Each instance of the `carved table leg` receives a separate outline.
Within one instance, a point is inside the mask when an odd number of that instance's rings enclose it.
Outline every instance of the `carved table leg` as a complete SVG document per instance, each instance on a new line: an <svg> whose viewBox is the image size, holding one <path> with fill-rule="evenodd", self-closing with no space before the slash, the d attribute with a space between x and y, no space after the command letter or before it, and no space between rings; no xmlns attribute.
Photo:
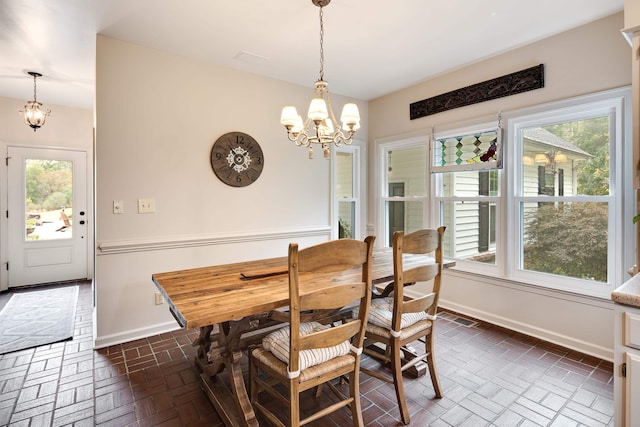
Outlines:
<svg viewBox="0 0 640 427"><path fill-rule="evenodd" d="M208 325L210 326L201 327L199 337L191 344L198 347L196 354L196 358L195 362L197 366L202 372L207 363L208 353L210 349L211 345L211 340L210 336L213 329L213 325Z"/></svg>
<svg viewBox="0 0 640 427"><path fill-rule="evenodd" d="M207 358L206 367L201 376L202 386L214 406L226 425L235 427L240 426L258 427L258 423L245 386L241 363L243 356L241 338L243 333L256 328L256 322L246 318L218 324L217 345L210 350L213 357ZM222 384L222 380L218 375L225 367L227 368L229 384Z"/></svg>

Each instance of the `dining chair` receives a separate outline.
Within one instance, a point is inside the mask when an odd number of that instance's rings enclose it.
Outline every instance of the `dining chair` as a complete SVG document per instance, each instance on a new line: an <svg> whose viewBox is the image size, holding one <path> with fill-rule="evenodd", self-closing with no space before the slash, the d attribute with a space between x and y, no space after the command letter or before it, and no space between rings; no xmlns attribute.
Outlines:
<svg viewBox="0 0 640 427"><path fill-rule="evenodd" d="M403 385L403 372L421 362L427 363L436 398L442 398L442 393L434 361L434 323L436 316L441 283L442 263L442 241L446 227L442 226L436 229L425 229L406 234L400 231L393 233L393 256L394 274L393 291L391 296L373 299L370 308L364 346L364 353L391 366L391 373L386 369L360 368L369 375L393 384L403 424L410 424L410 418ZM432 292L417 298L406 298L404 294L404 285L432 281ZM411 268L404 268L403 258L408 254L428 255L432 254L436 262L422 263L418 266L412 263ZM420 339L425 339L425 352L417 355L413 347L406 347ZM384 351L374 344L379 343L384 344ZM354 315L359 313L354 309Z"/></svg>
<svg viewBox="0 0 640 427"><path fill-rule="evenodd" d="M370 236L363 241L348 239L335 240L299 250L297 244L293 243L289 245L288 260L289 298L288 325L273 332L263 338L262 345L249 351L250 400L255 410L274 425L283 427L305 425L346 406L350 406L354 426L364 426L359 391L360 362L366 321L371 298L371 261L374 237ZM302 419L299 394L326 383L339 400ZM353 321L323 323L319 321L307 322L301 321L305 313L344 308L348 314L356 304L361 314ZM274 402L280 407L288 408L288 420L284 421L276 415L277 410L268 410L266 401ZM305 285L305 277L326 277L326 284L312 289ZM350 395L345 396L331 381L347 377Z"/></svg>

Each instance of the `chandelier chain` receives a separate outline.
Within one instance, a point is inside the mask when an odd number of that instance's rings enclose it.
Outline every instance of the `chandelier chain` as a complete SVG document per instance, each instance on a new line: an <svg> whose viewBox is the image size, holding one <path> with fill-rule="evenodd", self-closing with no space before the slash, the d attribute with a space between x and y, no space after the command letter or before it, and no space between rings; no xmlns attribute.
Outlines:
<svg viewBox="0 0 640 427"><path fill-rule="evenodd" d="M311 0L314 5L319 7L320 35L320 60L319 79L315 82L313 97L309 107L307 118L304 122L294 106L285 106L282 111L280 123L286 127L288 139L297 145L308 147L309 151L309 158L313 157L312 144L320 144L326 160L331 158L330 149L331 145L339 146L343 144L350 145L353 141L353 137L356 131L360 126L360 116L356 103L345 103L341 117L342 125L336 120L329 96L328 84L324 79L324 13L323 6L329 4L331 0Z"/></svg>
<svg viewBox="0 0 640 427"><path fill-rule="evenodd" d="M323 40L324 36L323 19L323 8L321 5L319 9L320 25L320 73L319 80L324 81L324 57Z"/></svg>
<svg viewBox="0 0 640 427"><path fill-rule="evenodd" d="M36 91L36 75L32 76L34 77L34 102L37 102Z"/></svg>

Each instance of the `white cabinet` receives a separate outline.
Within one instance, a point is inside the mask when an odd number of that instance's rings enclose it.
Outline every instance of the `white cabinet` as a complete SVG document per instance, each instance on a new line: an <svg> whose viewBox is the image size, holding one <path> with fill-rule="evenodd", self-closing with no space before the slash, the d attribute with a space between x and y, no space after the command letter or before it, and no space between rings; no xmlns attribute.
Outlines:
<svg viewBox="0 0 640 427"><path fill-rule="evenodd" d="M636 308L640 299L640 275L636 274L633 278L623 285L630 293L626 295L612 295L612 299L621 298L627 302L634 301L634 306L615 304L614 337L614 393L615 407L614 418L616 427L640 427L640 308ZM632 88L633 96L632 115L633 119L632 132L633 156L633 183L636 190L638 214L640 211L640 3L636 0L624 0L624 10L625 28L622 32L631 45L632 67ZM636 261L635 270L640 269L640 224L636 228Z"/></svg>
<svg viewBox="0 0 640 427"><path fill-rule="evenodd" d="M624 0L624 24L625 28L631 28L640 25L640 3L636 0Z"/></svg>
<svg viewBox="0 0 640 427"><path fill-rule="evenodd" d="M625 422L630 426L637 425L640 423L640 406L638 403L640 400L640 354L626 352L625 355L626 379L625 389L626 401L624 417ZM633 406L630 402L636 402Z"/></svg>
<svg viewBox="0 0 640 427"><path fill-rule="evenodd" d="M640 189L640 101L640 27L636 27L632 33L626 33L631 36L630 41L632 45L632 115L633 119L632 128L633 154L633 181L635 189Z"/></svg>
<svg viewBox="0 0 640 427"><path fill-rule="evenodd" d="M631 427L640 426L640 378L640 308L633 307L619 304L615 304L614 339L614 383L615 405L615 427Z"/></svg>
<svg viewBox="0 0 640 427"><path fill-rule="evenodd" d="M632 47L631 51L632 65L633 115L633 161L634 175L633 173L634 188L640 189L640 85L640 2L637 0L624 0L624 23L625 27L622 31L623 35Z"/></svg>

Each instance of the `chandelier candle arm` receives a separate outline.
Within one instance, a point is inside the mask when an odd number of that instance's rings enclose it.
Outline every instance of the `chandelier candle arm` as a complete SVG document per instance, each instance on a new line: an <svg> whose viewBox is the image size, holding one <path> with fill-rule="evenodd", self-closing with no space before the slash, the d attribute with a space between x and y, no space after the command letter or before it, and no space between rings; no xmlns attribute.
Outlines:
<svg viewBox="0 0 640 427"><path fill-rule="evenodd" d="M34 97L33 101L28 101L23 110L19 110L19 113L22 114L26 124L33 128L34 132L39 128L44 125L46 118L50 113L50 110L41 110L42 104L37 101L37 94L36 77L42 77L42 74L31 71L27 73L33 77L34 81Z"/></svg>
<svg viewBox="0 0 640 427"><path fill-rule="evenodd" d="M315 82L313 97L308 109L307 118L304 122L294 106L287 106L283 108L281 115L281 123L287 130L288 139L298 146L304 146L309 148L309 158L313 158L313 151L312 144L318 144L322 147L325 158L330 159L330 144L337 146L344 144L348 145L352 143L355 132L360 126L360 117L357 105L353 103L348 103L344 105L341 117L342 127L338 126L338 122L335 117L329 95L328 84L324 79L324 53L323 42L324 38L323 17L323 7L329 4L331 0L312 0L312 3L320 8L319 14L320 24L320 66L319 79Z"/></svg>

